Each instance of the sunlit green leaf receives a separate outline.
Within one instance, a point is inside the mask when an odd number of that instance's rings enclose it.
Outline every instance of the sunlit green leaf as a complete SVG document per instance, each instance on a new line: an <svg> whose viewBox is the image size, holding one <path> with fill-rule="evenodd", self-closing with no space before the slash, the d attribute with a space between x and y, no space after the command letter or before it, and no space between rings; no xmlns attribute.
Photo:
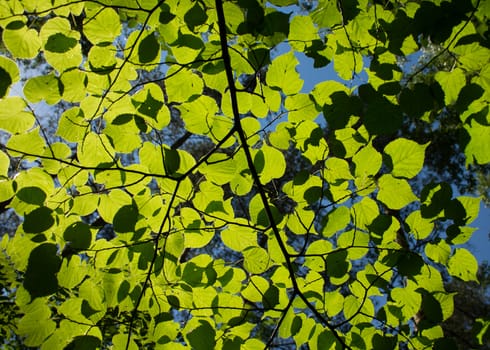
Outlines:
<svg viewBox="0 0 490 350"><path fill-rule="evenodd" d="M112 43L116 37L121 33L121 27L120 18L115 10L111 8L97 8L87 15L84 21L83 31L85 36L94 44L99 44Z"/></svg>
<svg viewBox="0 0 490 350"><path fill-rule="evenodd" d="M445 96L445 103L449 105L455 103L458 97L460 91L466 83L466 79L464 73L461 69L456 69L450 72L445 72L441 71L436 73L435 77L436 81L440 84L444 92Z"/></svg>
<svg viewBox="0 0 490 350"><path fill-rule="evenodd" d="M19 97L8 97L0 99L0 128L13 134L20 133L24 132L28 130L34 125L35 119L32 113L25 110L27 106L25 101Z"/></svg>
<svg viewBox="0 0 490 350"><path fill-rule="evenodd" d="M448 270L451 275L459 278L465 281L478 281L476 274L478 269L478 264L474 256L464 248L457 248L454 253L449 259L448 266Z"/></svg>
<svg viewBox="0 0 490 350"><path fill-rule="evenodd" d="M379 170L381 166L382 162L382 158L380 153L376 151L372 145L368 145L362 148L353 158L353 162L354 162L356 166L355 171L356 176L375 175Z"/></svg>
<svg viewBox="0 0 490 350"><path fill-rule="evenodd" d="M2 38L5 45L14 57L27 59L33 58L38 54L41 44L41 40L39 37L38 32L34 29L30 29L23 23L19 21L14 21L9 23L3 33Z"/></svg>
<svg viewBox="0 0 490 350"><path fill-rule="evenodd" d="M53 104L57 103L60 99L62 95L63 91L63 86L61 81L53 74L43 76L35 77L28 80L24 87L24 94L28 100L34 103L40 102L41 100L45 100L49 104Z"/></svg>
<svg viewBox="0 0 490 350"><path fill-rule="evenodd" d="M342 22L342 16L340 12L335 3L327 0L321 0L318 5L314 12L312 14L312 19L321 27L327 27L329 28L333 26Z"/></svg>
<svg viewBox="0 0 490 350"><path fill-rule="evenodd" d="M19 333L25 336L24 345L33 347L40 346L47 337L53 333L56 328L56 323L50 319L51 315L51 311L42 298L38 298L24 308L25 316L20 319L18 327L19 327Z"/></svg>
<svg viewBox="0 0 490 350"><path fill-rule="evenodd" d="M34 154L42 154L45 146L45 142L43 138L39 134L39 126L26 133L15 135L10 138L7 144L8 147L16 152L10 152L16 155L19 152L25 153L29 155Z"/></svg>
<svg viewBox="0 0 490 350"><path fill-rule="evenodd" d="M393 209L400 209L404 207L417 199L417 198L413 193L411 188L407 181L403 179L397 179L387 173L380 178L378 182L379 190L377 198L390 208Z"/></svg>
<svg viewBox="0 0 490 350"><path fill-rule="evenodd" d="M428 237L432 232L434 228L434 223L430 220L423 217L422 216L420 211L414 211L406 218L406 222L417 239L424 239Z"/></svg>
<svg viewBox="0 0 490 350"><path fill-rule="evenodd" d="M484 164L490 162L490 152L487 146L490 141L490 127L486 125L481 124L476 121L472 121L470 125L465 125L465 128L471 137L469 143L465 146L466 163L469 164L477 163L478 164Z"/></svg>
<svg viewBox="0 0 490 350"><path fill-rule="evenodd" d="M262 273L267 270L270 266L271 261L269 255L265 249L258 247L250 247L243 250L244 260L244 267L249 273L254 274L258 274Z"/></svg>
<svg viewBox="0 0 490 350"><path fill-rule="evenodd" d="M287 95L291 95L299 92L303 86L303 82L295 69L298 63L298 61L292 52L290 52L280 56L273 60L266 77L267 79L267 84L282 91Z"/></svg>
<svg viewBox="0 0 490 350"><path fill-rule="evenodd" d="M420 145L413 141L402 138L400 138L391 142L385 147L384 151L390 158L393 176L397 177L412 178L420 172L424 164L425 150L428 145Z"/></svg>

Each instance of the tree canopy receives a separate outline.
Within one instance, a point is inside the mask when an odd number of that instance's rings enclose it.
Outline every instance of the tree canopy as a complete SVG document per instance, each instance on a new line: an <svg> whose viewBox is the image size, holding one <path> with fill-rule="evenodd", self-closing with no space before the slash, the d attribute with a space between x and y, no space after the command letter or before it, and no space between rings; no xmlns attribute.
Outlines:
<svg viewBox="0 0 490 350"><path fill-rule="evenodd" d="M476 229L470 226L478 215L481 198L455 185L455 175L427 177L433 164L457 159L463 170L486 169L490 161L490 57L488 23L490 1L324 0L99 0L77 1L0 0L0 194L1 210L17 217L13 234L5 234L0 244L1 336L4 346L48 349L253 349L276 348L340 349L457 349L457 343L441 327L453 315L455 293L446 288L446 281L477 282L478 261L464 246ZM476 319L472 344L484 344L488 337L489 318ZM312 89L305 89L305 69L321 79ZM416 65L422 53L431 51L427 59ZM332 65L332 76L324 73ZM441 143L449 134L451 142Z"/></svg>

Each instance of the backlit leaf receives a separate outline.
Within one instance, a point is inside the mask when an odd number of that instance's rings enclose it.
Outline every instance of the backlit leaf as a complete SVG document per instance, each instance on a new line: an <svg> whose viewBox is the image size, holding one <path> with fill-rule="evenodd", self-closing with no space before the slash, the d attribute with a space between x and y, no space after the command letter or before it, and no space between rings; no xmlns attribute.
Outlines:
<svg viewBox="0 0 490 350"><path fill-rule="evenodd" d="M10 23L3 32L2 38L5 45L14 57L27 59L34 58L38 54L41 44L41 40L36 30L34 29L30 29L22 22L15 21Z"/></svg>
<svg viewBox="0 0 490 350"><path fill-rule="evenodd" d="M478 281L476 274L478 269L478 264L474 256L464 248L457 248L454 253L449 259L448 266L448 270L451 275L459 278L465 281Z"/></svg>
<svg viewBox="0 0 490 350"><path fill-rule="evenodd" d="M411 188L407 181L403 179L398 179L388 174L381 176L378 182L379 190L377 198L390 208L399 210L417 199L417 198L413 193Z"/></svg>
<svg viewBox="0 0 490 350"><path fill-rule="evenodd" d="M102 9L96 9L96 11L92 11L85 19L83 29L84 33L93 44L99 44L112 43L116 37L120 34L122 25L121 27L120 19L116 11L111 8L104 8Z"/></svg>
<svg viewBox="0 0 490 350"><path fill-rule="evenodd" d="M298 63L298 61L292 52L290 52L280 56L273 60L266 77L268 86L282 90L287 95L291 95L299 92L303 86L303 82L295 69Z"/></svg>
<svg viewBox="0 0 490 350"><path fill-rule="evenodd" d="M391 142L385 147L384 151L390 158L393 176L397 177L412 178L420 172L424 164L425 150L429 144L421 145L413 141L402 138L400 138Z"/></svg>

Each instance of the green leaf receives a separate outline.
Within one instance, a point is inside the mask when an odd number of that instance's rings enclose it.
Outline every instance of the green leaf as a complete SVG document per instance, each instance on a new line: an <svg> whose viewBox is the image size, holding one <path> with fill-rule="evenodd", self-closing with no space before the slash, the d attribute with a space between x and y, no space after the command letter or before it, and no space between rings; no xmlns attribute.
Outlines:
<svg viewBox="0 0 490 350"><path fill-rule="evenodd" d="M84 139L84 142L78 143L77 154L78 160L83 164L87 166L91 166L95 167L99 166L102 168L110 167L111 164L113 164L115 157L115 152L108 139L105 135L102 134L88 133Z"/></svg>
<svg viewBox="0 0 490 350"><path fill-rule="evenodd" d="M401 312L403 316L401 321L405 322L414 316L420 309L422 301L422 297L412 286L409 288L395 288L391 290L390 295L394 302L396 306L400 307Z"/></svg>
<svg viewBox="0 0 490 350"><path fill-rule="evenodd" d="M445 96L445 103L448 105L455 103L461 90L466 84L466 78L464 73L462 69L457 68L450 72L439 71L435 74L435 78L442 88L444 92Z"/></svg>
<svg viewBox="0 0 490 350"><path fill-rule="evenodd" d="M209 178L210 181L219 185L222 185L231 181L235 175L236 169L236 164L233 158L228 157L225 153L215 153L209 157L205 166L200 168L200 171Z"/></svg>
<svg viewBox="0 0 490 350"><path fill-rule="evenodd" d="M297 0L271 0L270 3L277 6L286 6L293 5L297 3Z"/></svg>
<svg viewBox="0 0 490 350"><path fill-rule="evenodd" d="M342 310L344 302L344 296L340 293L339 289L334 291L325 293L325 300L326 304L325 305L328 316L333 317L340 313Z"/></svg>
<svg viewBox="0 0 490 350"><path fill-rule="evenodd" d="M342 24L342 16L337 6L334 2L326 0L320 0L315 10L312 14L312 18L315 23L320 27L325 27L330 28L338 24Z"/></svg>
<svg viewBox="0 0 490 350"><path fill-rule="evenodd" d="M128 342L128 335L123 333L115 334L112 338L112 343L115 348L123 348L129 350L137 350L138 348L137 344L135 343L134 339L130 338Z"/></svg>
<svg viewBox="0 0 490 350"><path fill-rule="evenodd" d="M380 153L370 144L366 145L368 146L363 147L360 151L356 153L352 159L355 165L355 175L359 177L360 176L372 176L377 174L381 167L382 163L382 157Z"/></svg>
<svg viewBox="0 0 490 350"><path fill-rule="evenodd" d="M351 265L347 260L347 251L345 250L338 251L332 252L327 255L325 260L327 272L329 277L341 279L345 277L350 269Z"/></svg>
<svg viewBox="0 0 490 350"><path fill-rule="evenodd" d="M122 28L119 16L115 10L108 7L101 9L97 8L87 14L84 21L83 30L84 35L88 38L89 41L96 45L101 44L112 43L120 33Z"/></svg>
<svg viewBox="0 0 490 350"><path fill-rule="evenodd" d="M36 103L45 100L49 104L54 104L58 102L61 98L63 91L63 86L60 80L53 74L49 74L44 76L34 77L28 80L24 87L24 93L27 99L31 102Z"/></svg>
<svg viewBox="0 0 490 350"><path fill-rule="evenodd" d="M322 233L326 237L330 237L334 234L342 230L347 227L351 220L350 214L350 210L344 206L340 206L331 211L326 218L326 223Z"/></svg>
<svg viewBox="0 0 490 350"><path fill-rule="evenodd" d="M145 37L141 40L138 46L138 53L139 61L144 64L148 63L153 62L159 58L160 50L160 46L154 34L150 33Z"/></svg>
<svg viewBox="0 0 490 350"><path fill-rule="evenodd" d="M417 210L409 214L405 221L409 226L412 232L417 239L421 240L426 238L433 232L434 228L434 224L431 220L427 219L422 216L421 211Z"/></svg>
<svg viewBox="0 0 490 350"><path fill-rule="evenodd" d="M2 40L7 48L15 58L29 59L35 57L39 52L41 45L41 40L36 30L30 29L23 23L18 21L15 21L8 24L6 28L3 32Z"/></svg>
<svg viewBox="0 0 490 350"><path fill-rule="evenodd" d="M214 348L216 343L215 339L216 335L215 329L210 325L208 321L204 320L198 320L198 324L194 322L192 331L191 329L185 336L188 342L192 349L201 350L206 350Z"/></svg>
<svg viewBox="0 0 490 350"><path fill-rule="evenodd" d="M254 274L259 274L265 272L269 268L271 264L271 260L266 250L260 247L248 247L243 251L244 261L244 267L249 273Z"/></svg>
<svg viewBox="0 0 490 350"><path fill-rule="evenodd" d="M448 265L448 271L451 275L459 278L465 281L474 281L478 282L477 274L478 268L478 264L474 256L464 248L457 248L454 253L449 259Z"/></svg>
<svg viewBox="0 0 490 350"><path fill-rule="evenodd" d="M274 59L269 68L266 78L268 86L279 89L287 95L292 95L298 93L303 86L303 80L301 80L299 73L296 72L295 68L299 62L294 55L293 52L288 52Z"/></svg>
<svg viewBox="0 0 490 350"><path fill-rule="evenodd" d="M402 179L398 179L388 174L384 174L378 181L379 191L377 197L377 199L384 203L388 208L398 210L406 206L417 199L417 198L413 193L411 188L409 184L406 180Z"/></svg>
<svg viewBox="0 0 490 350"><path fill-rule="evenodd" d="M201 95L204 85L202 79L197 75L193 73L189 70L183 70L180 74L170 75L173 71L171 68L167 73L168 77L165 82L166 90L168 95L172 101L179 102L183 102L191 100L191 97Z"/></svg>
<svg viewBox="0 0 490 350"><path fill-rule="evenodd" d="M490 151L487 146L490 142L490 127L486 125L483 125L474 120L472 120L469 124L465 124L465 129L468 133L470 135L470 139L464 150L466 157L466 164L484 164L490 162Z"/></svg>
<svg viewBox="0 0 490 350"><path fill-rule="evenodd" d="M456 198L458 202L462 205L465 211L464 220L466 225L467 224L471 224L478 216L480 210L480 206L481 200L479 197L460 196Z"/></svg>
<svg viewBox="0 0 490 350"><path fill-rule="evenodd" d="M244 251L246 248L253 247L257 246L257 233L253 230L249 228L245 227L238 226L236 227L230 227L226 229L221 232L221 238L224 244L231 249L240 252Z"/></svg>
<svg viewBox="0 0 490 350"><path fill-rule="evenodd" d="M10 159L7 154L6 154L2 151L0 151L0 179L5 178L8 176L8 172L10 164Z"/></svg>
<svg viewBox="0 0 490 350"><path fill-rule="evenodd" d="M443 239L436 244L432 244L430 243L425 246L425 252L428 258L437 263L446 264L448 260L451 253L451 248Z"/></svg>
<svg viewBox="0 0 490 350"><path fill-rule="evenodd" d="M346 80L350 80L362 71L363 63L362 57L359 53L348 51L346 51L341 54L337 54L334 58L334 68L337 73L341 79Z"/></svg>
<svg viewBox="0 0 490 350"><path fill-rule="evenodd" d="M258 193L250 200L249 205L249 210L250 216L253 222L259 225L266 227L270 226L270 220L266 213L262 199ZM281 221L282 217L277 208L273 204L269 204L271 211L273 220L277 223Z"/></svg>
<svg viewBox="0 0 490 350"><path fill-rule="evenodd" d="M58 279L59 286L64 288L71 289L78 285L82 282L89 270L87 269L85 264L78 255L73 255L68 259L63 259L60 270L57 275Z"/></svg>
<svg viewBox="0 0 490 350"><path fill-rule="evenodd" d="M354 204L351 209L351 215L354 220L354 224L358 227L363 228L368 226L372 223L374 219L378 217L379 213L378 203L377 203L372 199L368 197L364 197L362 200Z"/></svg>
<svg viewBox="0 0 490 350"><path fill-rule="evenodd" d="M26 271L24 277L23 285L33 298L50 295L56 292L58 288L58 281L56 275L60 268L61 264L61 260L57 253L57 248L55 244L49 243L43 243L32 250L30 253Z"/></svg>
<svg viewBox="0 0 490 350"><path fill-rule="evenodd" d="M163 94L160 88L155 84L147 84L145 88L140 91L133 97L132 102L136 108L139 113L145 117L148 117L159 121L159 124L155 124L155 127L162 128L166 126L170 120L168 113L165 113L169 110L164 106L164 99Z"/></svg>
<svg viewBox="0 0 490 350"><path fill-rule="evenodd" d="M82 222L76 222L67 227L64 233L64 238L66 241L71 243L71 248L78 250L78 249L82 250L90 247L92 240L92 233L90 229L89 225Z"/></svg>
<svg viewBox="0 0 490 350"><path fill-rule="evenodd" d="M114 231L121 233L135 232L136 224L138 220L139 215L138 208L133 205L126 205L119 208L116 213L113 219L113 223Z"/></svg>
<svg viewBox="0 0 490 350"><path fill-rule="evenodd" d="M200 3L199 2L195 2L194 6L193 6L188 10L184 16L184 20L191 31L194 31L195 27L198 26L205 24L208 17L205 10L202 8Z"/></svg>
<svg viewBox="0 0 490 350"><path fill-rule="evenodd" d="M20 199L22 201L27 203L36 205L41 206L43 205L45 201L47 196L45 192L41 188L37 187L23 187L16 193L16 197Z"/></svg>
<svg viewBox="0 0 490 350"><path fill-rule="evenodd" d="M76 46L77 40L73 38L66 36L62 33L57 33L52 35L48 38L47 43L43 46L46 50L57 53L64 53Z"/></svg>
<svg viewBox="0 0 490 350"><path fill-rule="evenodd" d="M352 247L348 249L348 258L352 260L359 259L363 257L368 251L369 239L369 235L363 232L358 232L354 230L350 230L343 233L338 237L337 241L337 245L342 248Z"/></svg>
<svg viewBox="0 0 490 350"><path fill-rule="evenodd" d="M45 207L39 207L26 215L23 224L23 228L26 233L41 233L47 230L52 227L56 223L52 215L52 209Z"/></svg>
<svg viewBox="0 0 490 350"><path fill-rule="evenodd" d="M63 86L63 92L62 96L63 100L70 102L75 102L80 100L84 98L86 94L86 88L87 84L86 73L75 70L70 71L66 71L62 74L61 78L61 82Z"/></svg>
<svg viewBox="0 0 490 350"><path fill-rule="evenodd" d="M27 106L25 101L19 97L8 97L0 99L0 128L8 132L13 134L22 133L28 131L34 125L35 119L32 113L25 111L25 109Z"/></svg>
<svg viewBox="0 0 490 350"><path fill-rule="evenodd" d="M295 16L291 21L290 25L289 42L291 46L295 49L299 51L304 51L308 45L309 47L312 41L321 39L320 38L317 31L310 16Z"/></svg>
<svg viewBox="0 0 490 350"><path fill-rule="evenodd" d="M44 47L44 55L48 63L53 67L60 72L66 71L71 68L77 67L82 63L83 59L79 42L80 38L80 34L77 30L72 30L70 22L65 18L55 17L48 20L41 28L40 34Z"/></svg>
<svg viewBox="0 0 490 350"><path fill-rule="evenodd" d="M344 300L344 305L343 312L346 319L351 319L350 324L358 324L364 322L369 322L370 317L365 315L372 315L374 312L374 307L370 299L361 300L352 295L348 295ZM363 315L360 314L359 311L363 311Z"/></svg>
<svg viewBox="0 0 490 350"><path fill-rule="evenodd" d="M396 177L402 177L410 179L416 176L421 170L424 163L425 153L428 143L424 145L420 145L413 141L402 138L400 138L391 142L385 147L384 152L386 154L390 157L390 165L392 169L392 175Z"/></svg>
<svg viewBox="0 0 490 350"><path fill-rule="evenodd" d="M91 71L95 72L98 74L109 74L116 68L117 62L115 55L115 47L106 46L102 47L98 46L93 46L90 50L88 54L88 63L90 67Z"/></svg>
<svg viewBox="0 0 490 350"><path fill-rule="evenodd" d="M56 323L51 318L51 309L45 304L45 300L41 298L37 298L31 303L25 306L23 310L25 314L20 320L18 326L19 334L23 335L26 337L23 342L24 345L32 347L39 347L44 341L49 336L56 330Z"/></svg>
<svg viewBox="0 0 490 350"><path fill-rule="evenodd" d="M363 101L367 104L367 109L364 115L364 124L366 128L371 135L382 135L391 134L397 131L402 126L403 116L400 107L389 100L378 92L374 90L373 86L366 84L359 87L359 95Z"/></svg>
<svg viewBox="0 0 490 350"><path fill-rule="evenodd" d="M286 169L286 163L283 154L278 150L270 146L264 145L257 152L254 157L254 165L260 177L262 183L266 184L272 180L279 178L283 176Z"/></svg>

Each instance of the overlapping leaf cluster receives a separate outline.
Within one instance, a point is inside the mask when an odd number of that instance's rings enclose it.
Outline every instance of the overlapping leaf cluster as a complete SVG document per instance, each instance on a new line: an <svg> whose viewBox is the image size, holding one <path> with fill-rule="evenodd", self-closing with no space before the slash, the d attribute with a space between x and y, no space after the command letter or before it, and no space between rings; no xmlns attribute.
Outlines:
<svg viewBox="0 0 490 350"><path fill-rule="evenodd" d="M173 0L57 1L0 1L0 23L4 48L0 61L0 128L6 133L0 156L0 199L24 219L13 237L3 236L1 248L3 270L18 276L2 279L2 287L14 293L17 310L9 338L20 337L25 345L47 349L143 348L248 349L282 346L334 349L446 348L452 342L444 338L440 323L452 315L453 295L444 291L443 276L447 275L467 281L476 280L477 261L462 245L475 230L468 225L478 216L479 198L455 195L448 184L430 183L417 192L413 187L423 167L427 144L420 144L397 133L407 115L427 121L448 107L459 111L467 164L489 162L490 53L487 45L489 1L413 1L320 0L313 8L293 0L249 1ZM403 82L399 59L415 55L428 40L455 58L452 69L438 72L432 84ZM323 81L307 92L298 68L300 58L318 68L332 64L339 79ZM37 116L38 102L68 107L56 116L56 137L48 137ZM38 57L50 65L50 73L24 79L19 63ZM178 120L186 133L175 142L161 135ZM212 145L197 155L193 139ZM359 73L367 78L360 86L352 85ZM11 93L14 84L22 87L22 97ZM21 171L12 164L25 164Z"/></svg>

